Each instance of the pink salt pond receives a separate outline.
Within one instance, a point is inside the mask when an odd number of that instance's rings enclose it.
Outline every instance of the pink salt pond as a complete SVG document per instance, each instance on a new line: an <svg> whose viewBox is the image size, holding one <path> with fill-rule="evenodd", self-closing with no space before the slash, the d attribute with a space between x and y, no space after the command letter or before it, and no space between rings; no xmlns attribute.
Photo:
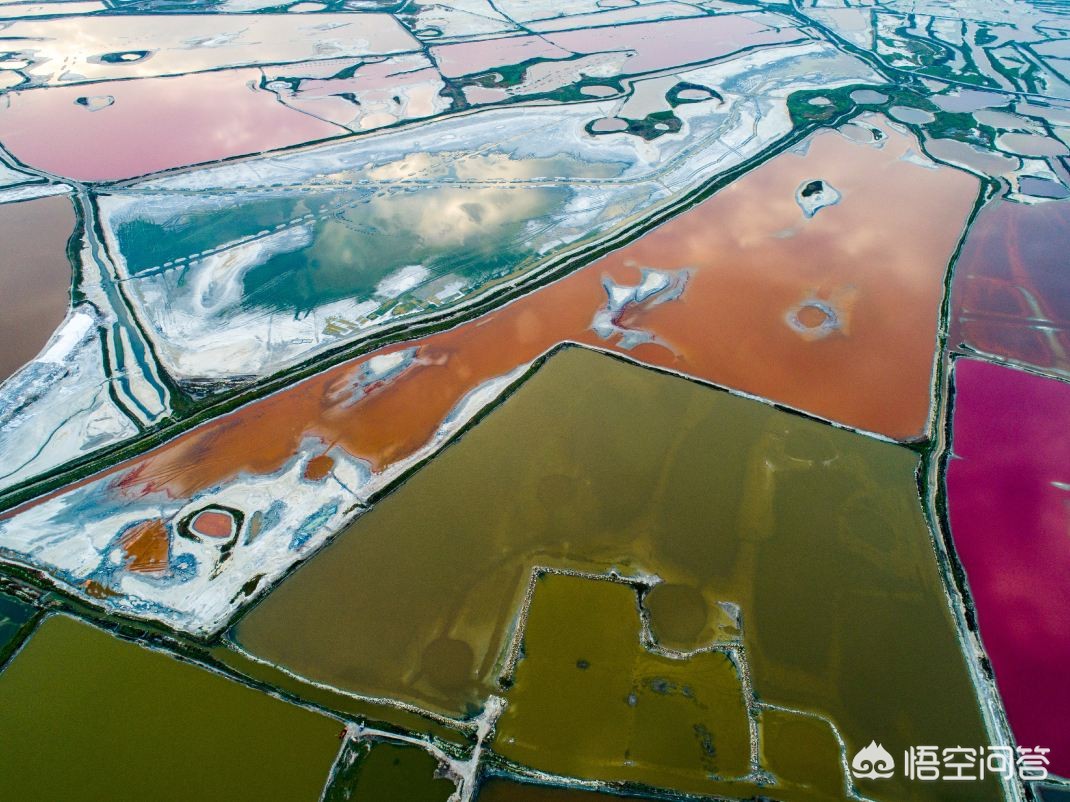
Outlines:
<svg viewBox="0 0 1070 802"><path fill-rule="evenodd" d="M624 71L633 74L704 62L750 47L783 43L801 38L797 31L790 27L777 29L747 18L729 14L694 18L674 19L601 28L564 31L543 35L543 39L567 51L585 53L628 51L629 55Z"/></svg>
<svg viewBox="0 0 1070 802"><path fill-rule="evenodd" d="M210 538L226 538L234 535L235 521L232 515L226 512L218 510L204 510L195 516L189 525L190 530L197 535Z"/></svg>
<svg viewBox="0 0 1070 802"><path fill-rule="evenodd" d="M948 465L947 482L951 533L973 597L980 633L1017 742L1020 746L1049 748L1050 772L1070 776L1070 683L1066 679L1066 667L1070 662L1070 437L1070 385L1019 370L971 359L958 359L954 374L953 455Z"/></svg>
<svg viewBox="0 0 1070 802"><path fill-rule="evenodd" d="M627 53L624 73L634 74L709 61L746 48L794 41L801 38L794 28L775 29L761 23L734 15L719 15L546 33L536 36L517 36L436 46L431 50L443 74L448 77L471 75L533 59L566 59L577 54L590 54L610 52Z"/></svg>
<svg viewBox="0 0 1070 802"><path fill-rule="evenodd" d="M273 93L259 88L260 72L253 68L169 77L136 79L78 86L41 88L8 93L0 104L0 142L24 164L61 176L83 181L103 181L124 179L184 166L277 149L347 133L344 129L281 105ZM88 95L112 97L113 102L94 111L77 100Z"/></svg>

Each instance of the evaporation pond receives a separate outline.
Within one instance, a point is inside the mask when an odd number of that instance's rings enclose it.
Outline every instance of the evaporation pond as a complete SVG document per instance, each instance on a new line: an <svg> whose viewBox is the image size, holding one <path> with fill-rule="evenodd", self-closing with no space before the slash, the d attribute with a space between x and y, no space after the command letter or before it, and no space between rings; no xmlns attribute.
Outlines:
<svg viewBox="0 0 1070 802"><path fill-rule="evenodd" d="M703 646L724 634L720 602L738 606L755 689L763 701L824 713L838 727L851 751L876 739L895 754L912 744L986 743L984 729L951 618L917 492L918 457L911 451L576 347L555 355L519 390L274 590L239 623L234 637L251 652L312 679L364 694L400 699L455 715L475 712L493 692L532 571L535 566L656 577L694 590L674 594L687 601L679 620L654 621L655 629ZM976 798L977 789L902 783L895 779L866 783L863 790L895 798Z"/></svg>
<svg viewBox="0 0 1070 802"><path fill-rule="evenodd" d="M158 652L128 643L65 615L46 619L0 677L0 801L21 802L32 799L112 802L121 799L186 802L193 799L261 802L266 799L315 800L321 792L338 749L339 721L299 708Z"/></svg>

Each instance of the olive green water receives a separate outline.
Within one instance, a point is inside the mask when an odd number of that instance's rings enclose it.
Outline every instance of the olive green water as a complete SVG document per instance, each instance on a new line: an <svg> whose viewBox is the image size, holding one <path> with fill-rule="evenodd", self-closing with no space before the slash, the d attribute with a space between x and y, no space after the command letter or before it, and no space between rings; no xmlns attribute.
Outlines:
<svg viewBox="0 0 1070 802"><path fill-rule="evenodd" d="M172 658L117 639L65 615L47 618L0 677L0 801L63 800L122 802L285 800L314 802L319 798L339 746L339 722L288 704Z"/></svg>
<svg viewBox="0 0 1070 802"><path fill-rule="evenodd" d="M348 764L344 770L340 771L325 793L324 802L344 802L349 799L358 802L446 802L456 789L454 783L448 779L434 776L439 764L432 755L420 748L405 744L364 741L351 746L353 753L347 756Z"/></svg>
<svg viewBox="0 0 1070 802"><path fill-rule="evenodd" d="M231 670L254 682L270 686L293 697L337 713L352 722L367 724L374 728L399 728L411 734L421 734L464 747L470 745L471 736L460 729L450 727L430 717L383 702L358 698L323 685L314 685L267 663L257 661L236 650L229 643L211 648L212 657Z"/></svg>
<svg viewBox="0 0 1070 802"><path fill-rule="evenodd" d="M486 781L481 785L476 802L609 802L622 797L615 795L611 796L593 792L561 788L539 786L514 782L504 779L494 778ZM637 797L627 796L629 800Z"/></svg>
<svg viewBox="0 0 1070 802"><path fill-rule="evenodd" d="M518 763L540 767L565 776L589 776L594 765L603 779L639 781L684 790L705 791L707 775L741 777L749 771L749 745L747 708L736 666L725 652L706 652L684 660L656 654L639 644L640 617L635 590L626 584L560 575L540 576L524 633L524 656L516 669L515 684L507 693L508 706L498 724L495 750Z"/></svg>
<svg viewBox="0 0 1070 802"><path fill-rule="evenodd" d="M749 660L736 639L719 639L716 648L687 653L661 650L648 633L641 634L641 609L656 617L648 602L658 594L646 592L641 600L636 589L620 582L556 574L539 574L523 634L521 659L514 674L508 674L507 706L498 724L494 750L513 761L562 775L646 785L695 793L750 798L767 793L768 780L751 775L750 735L753 728L761 748L754 766L775 777L775 795L782 802L810 802L842 798L846 792L838 744L831 726L822 719L762 706L743 682Z"/></svg>
<svg viewBox="0 0 1070 802"><path fill-rule="evenodd" d="M533 566L657 576L680 589L651 607L651 628L677 648L701 646L729 635L719 602L737 604L755 692L762 702L805 710L826 718L840 730L850 755L874 739L898 757L908 745L983 745L985 734L945 600L916 489L917 456L910 451L582 350L572 348L555 356L518 392L280 586L238 625L235 638L251 651L311 678L362 693L393 697L454 714L476 710L489 693L502 693L496 682ZM898 777L861 783L864 793L887 800L997 798L997 789L977 783L911 783ZM813 789L827 787L839 768L829 766L828 737L816 737L811 751L800 757L769 755L777 738L798 742L798 733L765 734L778 725L763 718L763 765L777 759L785 775L801 771ZM530 718L533 764L587 735L573 731L548 731ZM573 670L542 683L552 693L581 673ZM593 761L582 766L584 776L603 777L607 766ZM649 732L651 742L678 734ZM495 749L509 752L500 730Z"/></svg>

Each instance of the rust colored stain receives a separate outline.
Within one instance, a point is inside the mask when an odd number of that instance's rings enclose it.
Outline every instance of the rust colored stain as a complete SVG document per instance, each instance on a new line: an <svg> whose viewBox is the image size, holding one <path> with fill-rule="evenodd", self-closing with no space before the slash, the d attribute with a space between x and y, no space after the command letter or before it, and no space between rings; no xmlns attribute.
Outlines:
<svg viewBox="0 0 1070 802"><path fill-rule="evenodd" d="M0 205L0 338L0 382L39 354L64 317L70 301L71 268L66 255L66 245L75 225L75 217L71 200L66 196L54 196L34 200Z"/></svg>
<svg viewBox="0 0 1070 802"><path fill-rule="evenodd" d="M334 465L334 460L329 456L324 454L315 457L310 460L306 466L304 473L304 477L311 481L322 481L330 472Z"/></svg>
<svg viewBox="0 0 1070 802"><path fill-rule="evenodd" d="M100 583L94 580L87 580L82 586L88 596L93 598L102 599L110 597L120 596L123 595L104 586Z"/></svg>
<svg viewBox="0 0 1070 802"><path fill-rule="evenodd" d="M132 572L153 574L166 571L168 567L169 545L170 540L168 530L163 520L158 518L144 521L134 525L121 536L120 544L126 556L126 568Z"/></svg>
<svg viewBox="0 0 1070 802"><path fill-rule="evenodd" d="M234 529L234 521L231 515L227 513L213 510L206 510L198 514L189 527L197 534L208 537L217 538L225 538L230 536Z"/></svg>
<svg viewBox="0 0 1070 802"><path fill-rule="evenodd" d="M342 134L345 130L283 106L270 91L259 89L260 72L254 68L171 77L149 78L9 92L0 103L0 141L19 161L54 174L90 182L123 179L178 167L275 149ZM112 104L93 110L75 101L81 98L112 98Z"/></svg>
<svg viewBox="0 0 1070 802"><path fill-rule="evenodd" d="M920 437L926 430L938 316L946 267L979 188L976 178L950 168L926 168L899 158L918 144L911 138L888 129L883 148L854 143L831 131L813 137L807 154L785 153L635 242L566 277L487 315L424 339L382 349L380 356L415 346L416 363L355 401L347 386L372 354L338 367L200 427L135 460L112 469L116 489L135 496L155 490L183 498L240 474L270 474L292 460L303 440L317 438L383 469L424 447L460 400L480 384L513 371L565 340L616 350L642 361L765 397L834 421L902 440ZM590 327L608 300L604 281L633 286L641 282L643 267L689 274L681 296L661 303L656 295L611 314L616 333L605 340ZM806 220L793 198L799 185L820 177L842 193L843 201ZM653 340L625 350L619 338L622 329L649 331Z"/></svg>

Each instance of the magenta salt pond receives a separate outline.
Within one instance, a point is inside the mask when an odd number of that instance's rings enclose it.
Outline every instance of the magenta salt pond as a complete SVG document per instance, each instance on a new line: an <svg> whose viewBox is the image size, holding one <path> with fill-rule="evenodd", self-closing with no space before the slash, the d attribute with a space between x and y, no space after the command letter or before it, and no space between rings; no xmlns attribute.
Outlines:
<svg viewBox="0 0 1070 802"><path fill-rule="evenodd" d="M951 532L973 596L982 638L1018 745L1050 747L1051 772L1070 775L1070 689L1065 670L1070 661L1070 462L1070 385L1019 370L970 359L957 360L954 375L953 452L947 474Z"/></svg>

